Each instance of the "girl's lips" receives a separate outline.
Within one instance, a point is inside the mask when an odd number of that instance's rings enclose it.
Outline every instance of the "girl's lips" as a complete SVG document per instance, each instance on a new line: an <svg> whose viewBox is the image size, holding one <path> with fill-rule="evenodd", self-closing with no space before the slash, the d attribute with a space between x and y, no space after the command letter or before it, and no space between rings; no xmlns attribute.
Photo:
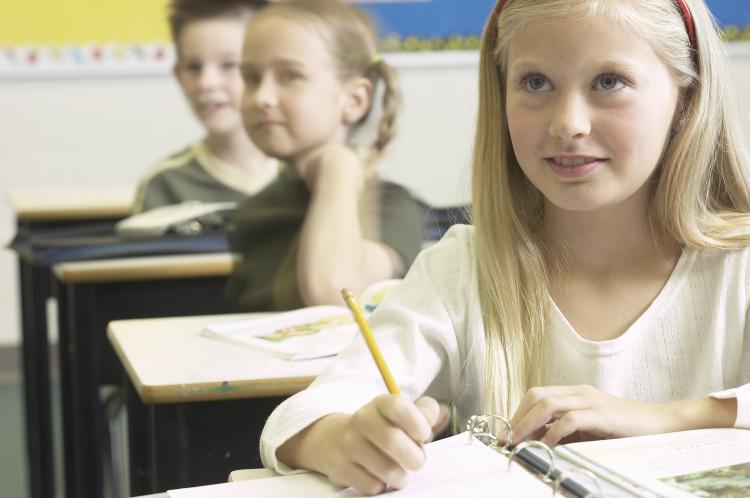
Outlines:
<svg viewBox="0 0 750 498"><path fill-rule="evenodd" d="M204 103L199 105L199 111L201 114L208 115L212 114L227 107L226 103Z"/></svg>
<svg viewBox="0 0 750 498"><path fill-rule="evenodd" d="M264 130L269 130L281 125L281 122L273 120L263 120L265 121L260 121L256 123L253 127L254 128Z"/></svg>
<svg viewBox="0 0 750 498"><path fill-rule="evenodd" d="M606 161L606 159L584 156L571 156L567 157L557 156L552 157L546 157L545 160L548 166L557 176L565 178L576 178L584 176L594 171Z"/></svg>

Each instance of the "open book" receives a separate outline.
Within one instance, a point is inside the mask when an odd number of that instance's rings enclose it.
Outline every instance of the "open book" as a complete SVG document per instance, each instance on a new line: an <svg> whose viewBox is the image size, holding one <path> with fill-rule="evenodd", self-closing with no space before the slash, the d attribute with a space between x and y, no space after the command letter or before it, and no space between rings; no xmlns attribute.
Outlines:
<svg viewBox="0 0 750 498"><path fill-rule="evenodd" d="M204 326L203 335L260 349L288 360L302 360L336 355L349 344L358 331L352 315L344 304L340 306L314 306L277 314L268 318L208 324ZM378 282L367 288L358 299L367 313L371 312L380 302L386 293L402 281L395 279Z"/></svg>
<svg viewBox="0 0 750 498"><path fill-rule="evenodd" d="M596 475L625 490L632 496L647 498L693 498L697 497L716 498L750 498L750 430L734 429L705 429L664 434L559 445L554 453L576 466L588 469Z"/></svg>

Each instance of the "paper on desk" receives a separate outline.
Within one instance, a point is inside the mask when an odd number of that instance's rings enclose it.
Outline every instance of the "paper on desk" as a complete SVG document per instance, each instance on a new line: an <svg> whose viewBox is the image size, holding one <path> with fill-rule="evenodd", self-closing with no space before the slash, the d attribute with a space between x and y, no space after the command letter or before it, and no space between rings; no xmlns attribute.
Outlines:
<svg viewBox="0 0 750 498"><path fill-rule="evenodd" d="M427 448L427 463L421 470L411 474L409 483L404 489L385 493L390 498L454 498L461 495L477 498L497 497L500 489L504 496L522 496L526 498L549 498L551 489L516 464L508 469L507 458L480 443L469 444L466 434L453 436L467 442L458 445L445 444ZM352 489L340 489L318 474L307 473L285 476L169 491L170 498L277 498L281 496L303 496L307 498L348 498L363 497Z"/></svg>
<svg viewBox="0 0 750 498"><path fill-rule="evenodd" d="M268 318L219 323L209 323L204 326L203 335L259 349L288 360L299 360L326 357L336 355L349 344L357 332L357 328L348 309L342 306L326 306L310 307L278 314Z"/></svg>

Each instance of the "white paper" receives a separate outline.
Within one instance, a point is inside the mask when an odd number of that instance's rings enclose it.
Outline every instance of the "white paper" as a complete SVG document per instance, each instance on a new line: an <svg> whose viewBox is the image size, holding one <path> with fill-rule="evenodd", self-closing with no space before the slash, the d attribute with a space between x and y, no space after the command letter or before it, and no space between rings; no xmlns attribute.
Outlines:
<svg viewBox="0 0 750 498"><path fill-rule="evenodd" d="M443 442L432 447L427 445L427 460L425 466L417 472L411 473L408 485L404 489L387 491L383 496L398 498L455 498L461 496L468 498L502 497L550 498L551 488L515 463L509 469L507 458L479 442L470 444L466 433L453 437L449 443ZM345 489L337 488L319 474L306 473L289 476L285 476L169 491L170 498L276 498L289 496L311 498L358 498L363 497L351 488Z"/></svg>
<svg viewBox="0 0 750 498"><path fill-rule="evenodd" d="M205 324L203 332L205 336L248 346L270 353L287 360L301 360L334 356L343 350L359 332L350 310L344 306L313 306L292 311L280 313L268 318ZM370 313L390 290L401 283L401 279L391 279L374 283L363 291L360 300L364 313Z"/></svg>
<svg viewBox="0 0 750 498"><path fill-rule="evenodd" d="M272 353L280 357L290 360L310 359L336 355L349 344L358 331L352 316L347 308L336 306L316 306L283 313L267 318L243 321L205 324L204 335L246 345Z"/></svg>

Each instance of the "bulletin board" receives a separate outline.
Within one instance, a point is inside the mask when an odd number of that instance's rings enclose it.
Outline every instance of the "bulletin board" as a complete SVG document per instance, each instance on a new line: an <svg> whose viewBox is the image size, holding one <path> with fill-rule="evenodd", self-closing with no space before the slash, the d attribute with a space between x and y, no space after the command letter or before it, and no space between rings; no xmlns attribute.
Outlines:
<svg viewBox="0 0 750 498"><path fill-rule="evenodd" d="M43 0L23 1L9 0L3 2L0 18L0 78L31 78L162 74L169 71L174 61L174 53L166 20L167 0Z"/></svg>
<svg viewBox="0 0 750 498"><path fill-rule="evenodd" d="M496 2L495 0L352 0L369 13L377 22L386 50L409 50L471 49L478 48L482 30L487 19ZM706 0L707 5L717 19L728 40L750 40L750 0Z"/></svg>
<svg viewBox="0 0 750 498"><path fill-rule="evenodd" d="M5 0L0 17L0 79L29 78L167 74L173 65L175 56L166 19L168 0L39 0L27 1ZM478 48L482 30L496 0L350 0L372 16L378 27L384 51L472 50ZM750 0L706 0L707 4L717 18L728 40L750 40Z"/></svg>
<svg viewBox="0 0 750 498"><path fill-rule="evenodd" d="M750 1L746 0L706 0L706 3L713 14L717 19L724 32L726 39L730 41L746 41L750 40Z"/></svg>

